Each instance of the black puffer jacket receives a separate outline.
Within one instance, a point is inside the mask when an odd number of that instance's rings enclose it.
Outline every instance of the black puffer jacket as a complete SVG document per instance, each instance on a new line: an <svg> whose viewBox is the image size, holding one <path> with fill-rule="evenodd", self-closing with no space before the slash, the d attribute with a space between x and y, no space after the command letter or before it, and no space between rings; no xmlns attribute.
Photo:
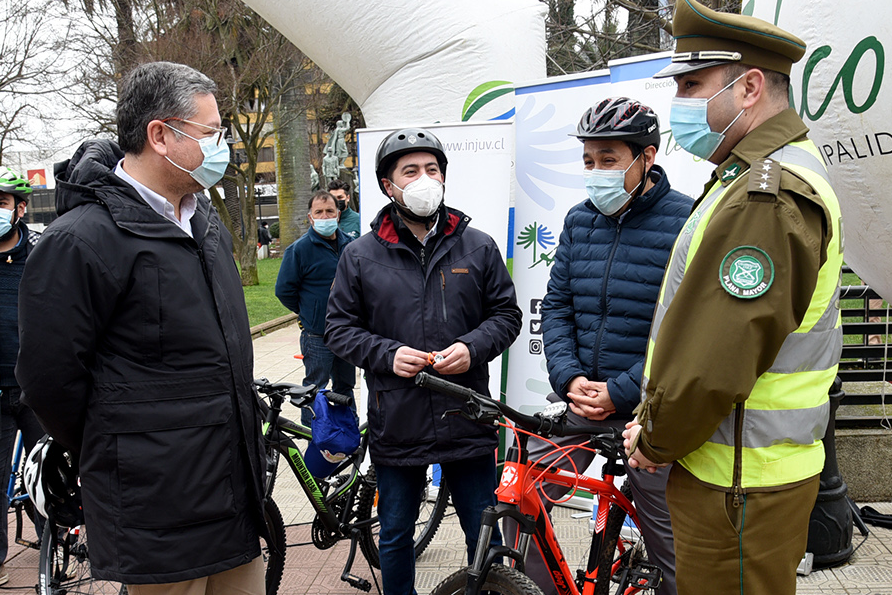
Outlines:
<svg viewBox="0 0 892 595"><path fill-rule="evenodd" d="M461 406L455 398L415 386L413 378L399 377L392 372L395 350L404 345L423 351L440 351L458 341L467 344L472 362L467 372L445 378L488 395L488 363L509 347L520 331L522 313L517 305L514 286L496 244L490 236L467 225L471 219L455 209L441 208L439 233L424 248L423 260L401 239L389 205L381 211L372 226L373 231L348 244L341 256L328 304L325 343L333 353L364 370L369 390L368 419L371 432L370 453L374 463L399 466L446 462L491 453L497 444L496 431L451 414L443 420L443 413Z"/></svg>
<svg viewBox="0 0 892 595"><path fill-rule="evenodd" d="M47 431L67 447L79 452L84 506L94 576L132 584L176 582L208 575L239 566L258 556L261 527L261 440L251 385L254 358L240 278L232 256L231 238L207 200L200 196L192 224L194 239L157 213L112 171L122 155L115 143L93 140L82 145L71 160L56 165L58 217L29 257L20 288L21 350L16 372L27 405L32 408Z"/></svg>

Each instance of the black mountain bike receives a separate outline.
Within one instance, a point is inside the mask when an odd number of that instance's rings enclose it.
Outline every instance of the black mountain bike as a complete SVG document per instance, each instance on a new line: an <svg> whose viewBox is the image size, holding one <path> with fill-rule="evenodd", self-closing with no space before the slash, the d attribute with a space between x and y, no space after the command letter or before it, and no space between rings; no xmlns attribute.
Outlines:
<svg viewBox="0 0 892 595"><path fill-rule="evenodd" d="M263 427L267 464L264 481L267 505L267 522L271 538L264 550L267 566L266 581L267 595L273 595L277 592L284 566L286 548L304 544L285 544L285 524L272 499L280 458L284 458L315 511L315 517L312 523L312 544L319 549L327 549L344 540L350 540L350 548L341 579L356 588L368 592L372 586L368 580L351 574L357 545L371 567L379 568L377 506L378 496L374 466L369 464L365 471L363 463L368 447L369 433L366 424L360 427L361 440L359 448L339 465L327 479L315 478L307 468L297 442L312 440L311 429L281 416L281 408L286 399L297 408L311 407L317 391L313 386L306 387L288 383L271 383L263 378L254 382L264 420ZM448 487L442 482L436 494L430 480L425 488L415 530L415 555L420 555L431 542L443 519L449 496ZM332 404L350 405L352 398L327 391L326 396Z"/></svg>

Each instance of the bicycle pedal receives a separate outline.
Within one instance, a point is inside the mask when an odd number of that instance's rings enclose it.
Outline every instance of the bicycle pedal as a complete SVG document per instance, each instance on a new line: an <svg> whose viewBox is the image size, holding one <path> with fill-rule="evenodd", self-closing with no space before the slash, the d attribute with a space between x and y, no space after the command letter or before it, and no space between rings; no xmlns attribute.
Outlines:
<svg viewBox="0 0 892 595"><path fill-rule="evenodd" d="M371 582L367 580L353 575L347 575L341 577L343 581L347 582L351 587L361 590L365 592L370 592L372 587Z"/></svg>
<svg viewBox="0 0 892 595"><path fill-rule="evenodd" d="M639 562L630 569L628 579L628 584L642 590L649 589L657 589L660 585L662 577L662 569L655 565Z"/></svg>
<svg viewBox="0 0 892 595"><path fill-rule="evenodd" d="M16 544L21 545L27 548L39 550L41 545L39 541L37 542L33 542L23 538L16 538L15 541Z"/></svg>

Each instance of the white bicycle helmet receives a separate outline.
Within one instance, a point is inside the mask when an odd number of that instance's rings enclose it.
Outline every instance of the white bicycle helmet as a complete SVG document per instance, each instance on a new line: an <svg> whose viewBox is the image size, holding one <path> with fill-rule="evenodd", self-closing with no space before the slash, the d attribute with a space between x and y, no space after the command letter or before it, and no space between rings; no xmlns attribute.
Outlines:
<svg viewBox="0 0 892 595"><path fill-rule="evenodd" d="M24 466L23 477L25 486L37 512L60 526L73 527L83 524L83 515L77 466L69 452L47 435L40 439L28 455Z"/></svg>

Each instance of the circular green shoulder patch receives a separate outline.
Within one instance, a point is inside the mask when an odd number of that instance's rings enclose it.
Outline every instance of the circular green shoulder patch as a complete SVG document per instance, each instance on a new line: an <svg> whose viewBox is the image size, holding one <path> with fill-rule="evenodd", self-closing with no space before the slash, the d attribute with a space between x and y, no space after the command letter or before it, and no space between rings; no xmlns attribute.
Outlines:
<svg viewBox="0 0 892 595"><path fill-rule="evenodd" d="M730 251L722 261L720 269L720 282L723 288L732 296L743 299L752 299L760 296L767 292L773 282L774 276L774 265L767 253L757 247L749 246L740 246Z"/></svg>

